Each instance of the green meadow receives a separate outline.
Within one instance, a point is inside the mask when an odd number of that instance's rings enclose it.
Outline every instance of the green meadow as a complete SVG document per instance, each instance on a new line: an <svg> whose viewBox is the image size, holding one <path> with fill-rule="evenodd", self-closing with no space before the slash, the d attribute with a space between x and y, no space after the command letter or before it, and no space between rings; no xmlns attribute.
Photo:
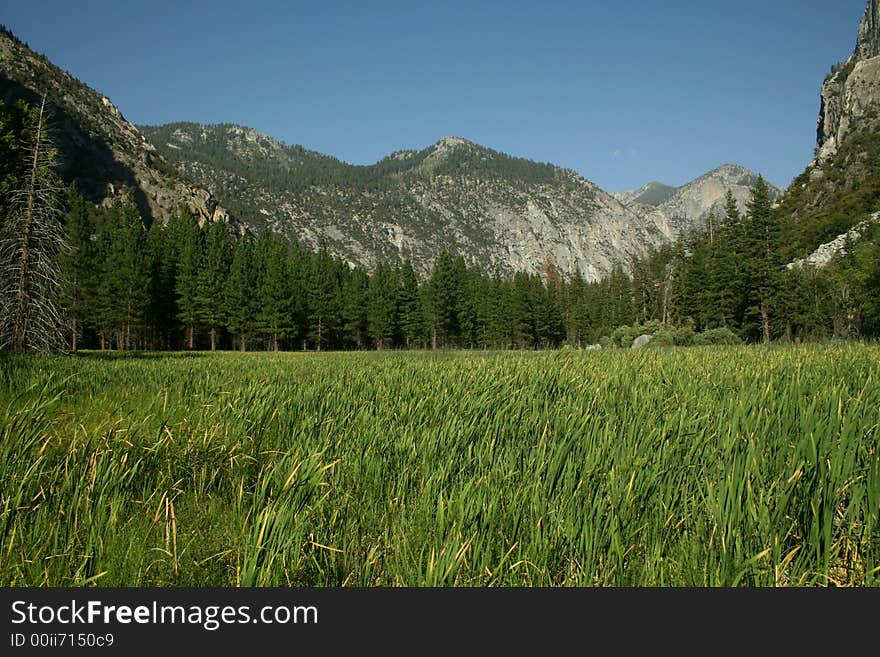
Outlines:
<svg viewBox="0 0 880 657"><path fill-rule="evenodd" d="M793 347L712 347L631 351L139 354L91 352L75 356L31 356L0 359L0 586L878 586L880 577L880 348L862 345Z"/></svg>

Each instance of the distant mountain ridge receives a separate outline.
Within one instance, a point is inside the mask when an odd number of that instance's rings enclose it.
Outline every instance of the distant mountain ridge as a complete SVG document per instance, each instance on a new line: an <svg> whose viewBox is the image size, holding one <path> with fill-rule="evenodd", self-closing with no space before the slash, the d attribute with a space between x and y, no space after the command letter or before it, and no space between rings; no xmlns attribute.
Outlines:
<svg viewBox="0 0 880 657"><path fill-rule="evenodd" d="M752 188L760 175L739 165L727 163L677 188L656 182L650 183L638 190L630 190L615 194L627 207L661 226L667 226L670 234L678 234L692 227L705 225L710 212L723 217L727 191L732 193L741 212L745 211ZM777 197L782 191L768 183L772 197Z"/></svg>
<svg viewBox="0 0 880 657"><path fill-rule="evenodd" d="M643 205L657 206L670 198L675 192L677 188L665 184L657 181L653 181L638 189L612 193L613 196L626 206L635 203Z"/></svg>
<svg viewBox="0 0 880 657"><path fill-rule="evenodd" d="M491 273L540 272L551 262L565 275L578 271L589 280L599 280L617 265L627 268L650 248L667 243L673 236L651 218L630 211L610 195L571 170L506 155L459 137L446 137L422 150L398 151L370 166L351 165L298 146L287 146L258 131L238 125L175 124L140 127L162 155L175 164L184 175L223 200L225 206L251 226L284 232L314 248L322 243L349 262L370 269L383 260L393 262L409 259L424 274L444 249L463 256L467 262Z"/></svg>

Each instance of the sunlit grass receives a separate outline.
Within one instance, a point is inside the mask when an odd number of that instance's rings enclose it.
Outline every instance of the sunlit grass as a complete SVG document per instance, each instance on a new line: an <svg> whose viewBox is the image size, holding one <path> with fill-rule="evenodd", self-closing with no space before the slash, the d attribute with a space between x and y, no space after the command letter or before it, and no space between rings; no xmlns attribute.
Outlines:
<svg viewBox="0 0 880 657"><path fill-rule="evenodd" d="M7 358L0 361L0 585L190 586L254 585L385 586L670 586L877 585L880 578L880 437L880 349L850 345L778 349L718 347L663 351L521 353L203 354Z"/></svg>

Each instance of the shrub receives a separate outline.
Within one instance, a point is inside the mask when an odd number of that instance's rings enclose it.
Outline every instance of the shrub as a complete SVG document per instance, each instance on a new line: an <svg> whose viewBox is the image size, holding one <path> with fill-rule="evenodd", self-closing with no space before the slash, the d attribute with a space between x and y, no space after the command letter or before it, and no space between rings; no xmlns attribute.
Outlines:
<svg viewBox="0 0 880 657"><path fill-rule="evenodd" d="M721 328L711 329L699 334L695 334L693 344L698 345L737 345L742 344L742 340L732 331L726 327Z"/></svg>
<svg viewBox="0 0 880 657"><path fill-rule="evenodd" d="M653 334L653 338L649 346L656 347L691 346L695 344L695 332L689 327L677 327L667 326L662 328Z"/></svg>

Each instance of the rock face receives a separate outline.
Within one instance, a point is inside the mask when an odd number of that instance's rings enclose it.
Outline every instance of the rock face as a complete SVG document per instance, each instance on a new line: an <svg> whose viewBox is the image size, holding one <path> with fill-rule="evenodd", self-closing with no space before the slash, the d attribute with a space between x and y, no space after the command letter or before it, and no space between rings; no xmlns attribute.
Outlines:
<svg viewBox="0 0 880 657"><path fill-rule="evenodd" d="M572 171L508 156L457 137L447 137L421 151L398 151L372 166L353 166L297 146L287 146L253 129L232 125L174 124L141 128L159 151L197 184L208 189L248 225L285 233L314 248L322 243L351 264L373 269L379 262L411 260L415 269L424 275L444 249L491 273L510 274L516 271L541 273L550 262L565 276L579 270L586 280L597 281L618 265L628 269L633 259L673 238L667 226L624 207L616 199Z"/></svg>
<svg viewBox="0 0 880 657"><path fill-rule="evenodd" d="M796 178L780 199L780 210L794 223L792 254L805 258L821 245L827 245L867 218L876 208L877 197L880 193L880 12L880 1L870 0L859 25L857 46L846 62L835 66L822 84L815 156L804 172Z"/></svg>
<svg viewBox="0 0 880 657"><path fill-rule="evenodd" d="M843 65L838 67L826 78L821 91L821 106L817 126L817 151L814 163L818 167L835 155L847 136L857 129L876 128L880 120L877 110L880 105L880 3L876 0L870 0L860 25L857 45L853 53Z"/></svg>
<svg viewBox="0 0 880 657"><path fill-rule="evenodd" d="M705 227L711 212L717 217L723 217L727 191L731 190L741 212L745 211L752 187L758 178L758 174L740 166L732 164L725 164L682 186L677 188L653 182L638 190L623 192L615 194L626 206L650 222L662 227L670 234L677 235L693 227ZM775 198L781 191L770 185L770 190Z"/></svg>
<svg viewBox="0 0 880 657"><path fill-rule="evenodd" d="M836 238L819 246L815 251L805 258L795 260L787 265L788 269L805 266L819 268L825 267L837 254L842 252L848 244L852 244L859 240L872 225L880 222L880 211L872 215L869 219L861 222L845 233L840 235Z"/></svg>
<svg viewBox="0 0 880 657"><path fill-rule="evenodd" d="M9 104L21 98L34 106L42 94L46 94L49 111L49 128L59 152L60 173L65 182L74 182L81 193L94 204L104 204L128 190L133 191L142 213L147 219L164 221L182 205L188 206L201 221L226 221L240 234L245 229L236 224L210 193L183 180L176 171L108 99L54 65L46 58L33 52L7 31L0 30L0 100Z"/></svg>
<svg viewBox="0 0 880 657"><path fill-rule="evenodd" d="M880 56L880 2L877 0L869 0L864 16L860 25L856 50L854 54L861 60L865 60Z"/></svg>

